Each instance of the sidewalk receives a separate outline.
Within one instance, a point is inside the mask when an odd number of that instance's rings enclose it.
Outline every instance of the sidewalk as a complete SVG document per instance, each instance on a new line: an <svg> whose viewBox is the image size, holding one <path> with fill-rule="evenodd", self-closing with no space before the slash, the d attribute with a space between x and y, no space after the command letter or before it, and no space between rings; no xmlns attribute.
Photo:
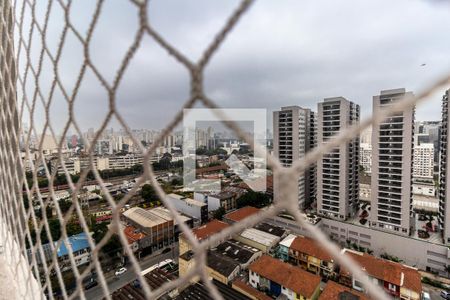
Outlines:
<svg viewBox="0 0 450 300"><path fill-rule="evenodd" d="M434 280L443 283L441 284L449 285L450 287L450 279L448 278L443 277L436 275L432 273L427 272L419 270L419 274L420 273L422 277L427 277Z"/></svg>

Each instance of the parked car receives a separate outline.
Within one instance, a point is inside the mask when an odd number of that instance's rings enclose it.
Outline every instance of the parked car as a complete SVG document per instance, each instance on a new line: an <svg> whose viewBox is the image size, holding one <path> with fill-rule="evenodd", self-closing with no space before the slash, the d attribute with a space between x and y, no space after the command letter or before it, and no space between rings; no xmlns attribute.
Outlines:
<svg viewBox="0 0 450 300"><path fill-rule="evenodd" d="M115 272L115 276L119 276L125 273L127 270L127 269L123 267L119 269Z"/></svg>
<svg viewBox="0 0 450 300"><path fill-rule="evenodd" d="M163 254L167 253L171 251L171 248L166 248L162 251L162 255Z"/></svg>
<svg viewBox="0 0 450 300"><path fill-rule="evenodd" d="M440 294L442 298L446 299L450 299L450 292L443 290L442 290Z"/></svg>
<svg viewBox="0 0 450 300"><path fill-rule="evenodd" d="M90 281L84 286L85 290L88 290L98 285L98 282L94 279L93 279Z"/></svg>

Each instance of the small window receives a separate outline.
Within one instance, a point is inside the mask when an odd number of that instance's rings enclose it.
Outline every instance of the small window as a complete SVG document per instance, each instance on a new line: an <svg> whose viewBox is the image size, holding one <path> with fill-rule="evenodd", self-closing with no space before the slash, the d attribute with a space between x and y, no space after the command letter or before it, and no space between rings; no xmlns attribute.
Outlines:
<svg viewBox="0 0 450 300"><path fill-rule="evenodd" d="M394 291L395 293L396 289L396 286L390 283L389 282L389 286L388 287L390 291Z"/></svg>

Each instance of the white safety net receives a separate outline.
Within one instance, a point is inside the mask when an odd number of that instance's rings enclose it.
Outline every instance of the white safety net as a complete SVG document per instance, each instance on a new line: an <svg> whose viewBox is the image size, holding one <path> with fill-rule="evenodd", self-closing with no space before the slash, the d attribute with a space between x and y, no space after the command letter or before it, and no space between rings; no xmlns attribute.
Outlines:
<svg viewBox="0 0 450 300"><path fill-rule="evenodd" d="M105 76L97 67L90 53L90 43L106 0L98 0L93 14L89 19L87 30L81 32L71 19L71 7L75 1L54 0L1 0L0 5L0 201L1 240L4 251L10 252L8 263L15 280L19 281L20 297L34 299L45 297L54 298L53 291L59 289L64 299L86 298L82 282L95 271L105 299L110 299L111 295L99 257L101 250L114 235L118 237L134 271L141 284L146 298L154 299L165 292L187 283L195 276L200 276L215 299L222 299L217 289L208 279L205 264L206 251L212 244L286 210L304 227L310 231L316 239L341 265L359 277L373 298L388 299L380 287L371 283L358 266L340 252L340 248L317 228L304 220L298 207L298 199L290 191L297 188L298 183L296 179L305 169L339 144L348 142L369 126L375 127L390 114L413 106L450 82L449 75L412 98L406 98L394 104L389 111L383 111L340 133L328 143L315 149L288 168L282 167L275 157L267 156L267 162L281 186L275 192L273 205L261 212L231 226L203 242L197 241L189 227L183 223L173 204L167 201L163 190L156 179L149 160L167 135L182 121L183 110L200 104L207 108L219 108L205 92L203 82L204 70L238 22L251 7L254 1L244 0L235 9L221 29L196 61L191 60L171 44L153 27L148 15L151 5L148 0L129 0L130 4L136 8L138 25L137 31L128 33L134 38L114 76ZM177 62L187 70L190 76L190 96L148 150L135 138L116 103L117 91L135 54L144 38L151 38ZM121 209L127 204L140 185L149 180L164 205L173 213L185 237L191 243L195 253L196 266L184 276L165 283L156 289L151 289L141 274L141 268L120 226ZM94 163L94 146L113 117L141 149L144 156L143 175L129 193L118 202L112 197ZM75 181L65 165L65 158L62 149L70 129L83 136L74 107L78 100L79 87L83 84L87 71L93 74L109 97L108 111L92 140L84 140L89 158L89 167L82 170L79 178ZM90 180L96 180L112 211L111 224L103 238L97 242L90 234L90 221L86 216L78 196L82 193L84 184ZM59 150L56 156L62 168L72 199L72 206L63 208L57 199L54 181L58 178L58 171L49 165L43 154L44 138L47 134L59 141ZM68 35L74 36L84 50L82 62L71 69L76 75L75 85L69 87L64 84L59 64L64 46ZM68 242L74 219L78 220L77 225L87 236L91 251L91 260L87 267L78 268ZM67 121L62 129L52 127L50 110L56 94L61 95L68 107ZM57 45L48 46L49 20L54 10L63 11L64 19ZM260 147L253 144L253 138L244 133L235 122L228 121L224 124L255 148ZM52 235L55 226L47 217L48 207L55 209L60 233L56 240ZM69 248L66 265L61 265L56 252L63 242ZM45 121L43 127L36 127L36 106L43 106ZM38 186L43 177L48 181L48 198ZM65 271L68 267L76 286L68 286ZM43 72L43 63L51 65L50 71ZM20 149L25 151L25 157L19 157ZM62 130L62 138L56 137ZM35 17L38 10L41 17ZM48 88L40 88L44 83Z"/></svg>

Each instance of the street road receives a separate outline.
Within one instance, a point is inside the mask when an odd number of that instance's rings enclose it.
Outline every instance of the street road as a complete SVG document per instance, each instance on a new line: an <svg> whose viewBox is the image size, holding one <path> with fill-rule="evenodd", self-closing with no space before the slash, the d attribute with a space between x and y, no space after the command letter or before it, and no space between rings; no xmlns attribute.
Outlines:
<svg viewBox="0 0 450 300"><path fill-rule="evenodd" d="M111 293L136 279L136 276L130 264L127 267L128 271L119 277L115 277L113 273L106 277L107 282L110 293ZM140 266L142 270L144 270L166 259L173 259L174 256L178 257L178 243L173 244L174 250L164 254L160 254L162 250L147 257L143 258L140 262ZM86 299L102 299L104 295L103 290L99 282L98 286L97 286L85 292Z"/></svg>

